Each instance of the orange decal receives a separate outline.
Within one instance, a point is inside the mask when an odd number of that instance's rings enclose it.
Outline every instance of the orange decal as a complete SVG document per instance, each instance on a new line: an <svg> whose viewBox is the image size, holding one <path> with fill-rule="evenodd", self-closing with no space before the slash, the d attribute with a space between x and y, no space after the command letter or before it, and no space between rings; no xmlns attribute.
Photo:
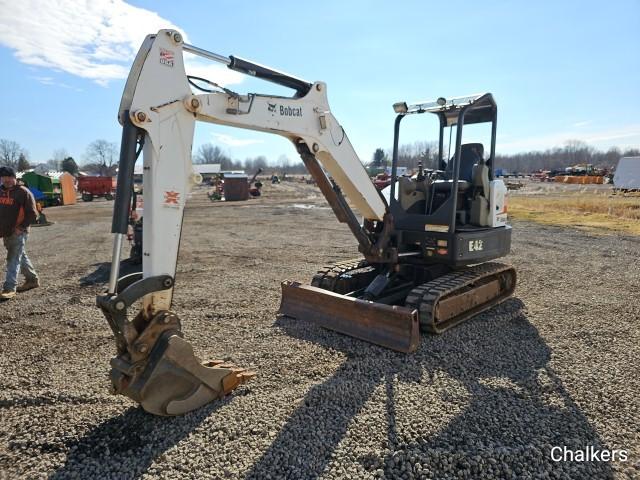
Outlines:
<svg viewBox="0 0 640 480"><path fill-rule="evenodd" d="M164 193L165 197L164 203L167 205L171 204L178 205L179 203L179 198L180 192L169 191Z"/></svg>

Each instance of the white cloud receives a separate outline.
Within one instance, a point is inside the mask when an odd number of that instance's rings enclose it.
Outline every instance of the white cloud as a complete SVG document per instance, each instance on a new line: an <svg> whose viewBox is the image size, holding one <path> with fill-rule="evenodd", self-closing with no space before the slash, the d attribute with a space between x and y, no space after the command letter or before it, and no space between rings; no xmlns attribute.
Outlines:
<svg viewBox="0 0 640 480"><path fill-rule="evenodd" d="M51 86L56 86L68 89L72 89L79 92L83 90L72 86L65 83L56 81L53 77L47 76L33 76L28 78L30 78L44 85Z"/></svg>
<svg viewBox="0 0 640 480"><path fill-rule="evenodd" d="M591 121L582 121L575 123L571 126L576 127L583 127L588 125L592 123Z"/></svg>
<svg viewBox="0 0 640 480"><path fill-rule="evenodd" d="M130 5L121 0L0 0L0 44L14 50L15 57L21 62L29 65L61 71L106 85L110 80L126 78L132 61L145 36L164 28L169 28L184 32L170 21L161 17L157 13ZM239 83L241 76L230 70L210 66L204 67L199 63L189 59L188 70L212 72L216 74L216 82L222 84Z"/></svg>
<svg viewBox="0 0 640 480"><path fill-rule="evenodd" d="M55 83L53 77L40 76L38 77L29 77L37 81L42 84L47 85L54 85Z"/></svg>
<svg viewBox="0 0 640 480"><path fill-rule="evenodd" d="M254 139L240 139L226 134L222 134L214 133L213 135L219 143L234 147L239 147L251 145L260 143L264 143L262 140Z"/></svg>

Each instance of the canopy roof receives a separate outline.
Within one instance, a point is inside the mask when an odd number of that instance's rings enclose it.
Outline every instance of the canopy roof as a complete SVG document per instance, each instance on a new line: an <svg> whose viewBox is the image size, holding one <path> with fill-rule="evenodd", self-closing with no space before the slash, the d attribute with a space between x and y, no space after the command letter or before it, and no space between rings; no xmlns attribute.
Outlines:
<svg viewBox="0 0 640 480"><path fill-rule="evenodd" d="M491 93L476 94L447 99L441 98L433 101L423 102L407 105L407 110L405 114L426 113L434 113L446 120L446 125L453 125L457 123L458 115L463 108L468 107L464 119L464 124L489 122L493 120L497 106Z"/></svg>

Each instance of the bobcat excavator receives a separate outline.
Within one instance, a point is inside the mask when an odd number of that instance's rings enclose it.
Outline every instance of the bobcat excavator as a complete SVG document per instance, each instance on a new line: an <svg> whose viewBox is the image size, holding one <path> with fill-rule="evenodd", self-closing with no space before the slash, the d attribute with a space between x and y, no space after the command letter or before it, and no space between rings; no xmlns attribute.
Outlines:
<svg viewBox="0 0 640 480"><path fill-rule="evenodd" d="M280 313L405 353L417 349L421 330L439 333L507 298L515 290L516 276L512 267L487 261L506 255L510 249L511 229L506 223L506 189L502 181L493 178L497 114L497 107L491 93L407 105L404 101L393 105L396 113L391 186L381 193L374 187L345 133L329 108L325 83L310 82L234 56L226 57L186 44L178 31L164 30L147 36L135 59L127 81L119 109L119 121L123 128L112 230L114 241L108 291L96 299L115 335L117 354L111 361L111 379L115 391L140 403L145 410L158 415L178 415L195 409L232 391L255 374L222 361L200 362L181 332L180 320L171 307L185 201L191 185L200 181L192 169L191 152L196 120L277 134L290 139L340 222L346 223L358 242L361 259L335 264L320 270L309 285L283 281ZM412 177L397 177L400 123L407 117L425 113L435 114L439 122L440 163L437 169L422 169ZM183 51L226 64L230 69L292 89L293 96L240 95L205 79L187 76L183 62ZM119 263L131 199L134 164L141 151L143 155L144 214L142 272L119 278ZM462 144L464 125L486 123L491 127L490 151L485 161L482 143ZM454 155L443 159L445 128L456 129ZM352 207L364 218L360 222Z"/></svg>

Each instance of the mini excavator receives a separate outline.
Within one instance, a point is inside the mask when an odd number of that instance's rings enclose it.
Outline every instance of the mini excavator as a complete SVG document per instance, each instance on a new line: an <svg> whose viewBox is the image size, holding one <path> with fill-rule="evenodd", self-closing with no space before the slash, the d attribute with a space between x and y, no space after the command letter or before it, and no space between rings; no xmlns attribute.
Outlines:
<svg viewBox="0 0 640 480"><path fill-rule="evenodd" d="M108 291L96 299L116 337L117 354L111 361L111 379L115 391L139 402L146 411L159 415L181 415L227 394L255 374L222 361L200 362L181 332L180 320L171 306L185 200L192 185L200 182L192 167L191 152L196 120L282 135L292 142L339 221L345 223L356 238L361 258L324 267L313 277L310 285L283 281L280 315L311 321L323 327L405 353L417 349L421 330L437 334L499 303L513 293L517 279L513 267L490 261L510 253L511 227L507 225L505 184L493 175L498 107L490 93L412 104L396 103L391 183L382 193L375 188L345 133L328 106L326 83L307 81L234 56L225 57L185 43L179 31L165 30L147 36L135 59L127 81L119 109L119 121L123 128L112 230L114 241ZM427 113L437 116L439 123L439 164L433 169L422 168L412 177L397 176L400 124L406 117ZM241 95L205 79L185 74L183 51L227 65L230 69L292 89L291 97L254 94ZM145 219L143 227L142 272L119 278L119 262L130 209L134 164L143 151ZM491 145L487 156L481 143L463 143L463 126L485 123L491 127ZM443 158L445 129L455 127L455 150L451 158ZM142 305L132 319L127 312L139 301ZM353 208L364 218L360 222Z"/></svg>

